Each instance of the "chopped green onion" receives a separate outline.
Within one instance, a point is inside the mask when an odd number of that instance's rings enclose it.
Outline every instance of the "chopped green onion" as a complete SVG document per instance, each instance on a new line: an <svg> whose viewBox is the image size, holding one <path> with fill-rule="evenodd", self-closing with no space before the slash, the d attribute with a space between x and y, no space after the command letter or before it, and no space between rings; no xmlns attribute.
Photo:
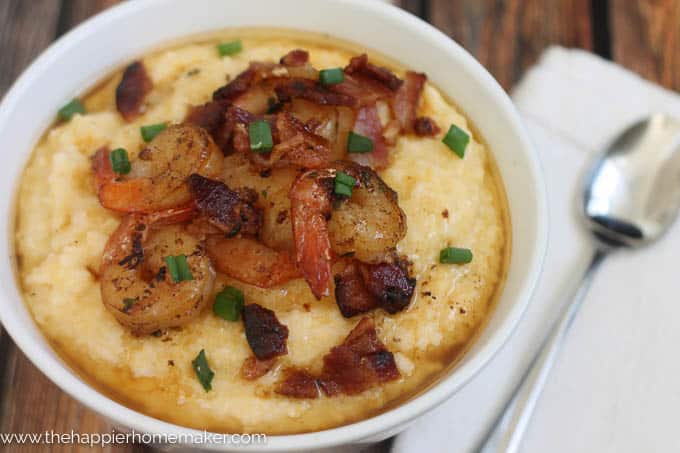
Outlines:
<svg viewBox="0 0 680 453"><path fill-rule="evenodd" d="M440 263L451 264L459 264L468 263L472 261L473 256L471 250L464 248L448 247L440 250Z"/></svg>
<svg viewBox="0 0 680 453"><path fill-rule="evenodd" d="M221 43L217 45L217 48L220 56L227 56L234 55L242 51L242 44L241 40L233 40L235 41Z"/></svg>
<svg viewBox="0 0 680 453"><path fill-rule="evenodd" d="M449 129L442 141L445 144L461 158L464 157L466 148L470 140L470 136L464 131L456 126L457 125L452 124Z"/></svg>
<svg viewBox="0 0 680 453"><path fill-rule="evenodd" d="M216 295L213 310L216 315L226 320L233 321L237 321L239 318L244 305L244 296L242 292L236 288L229 286L227 286Z"/></svg>
<svg viewBox="0 0 680 453"><path fill-rule="evenodd" d="M213 389L211 383L215 374L210 368L203 348L192 362L192 366L200 383L206 392L207 392Z"/></svg>
<svg viewBox="0 0 680 453"><path fill-rule="evenodd" d="M323 85L332 85L342 83L344 80L344 73L342 68L334 68L330 69L326 69L319 71L319 82Z"/></svg>
<svg viewBox="0 0 680 453"><path fill-rule="evenodd" d="M373 142L370 138L356 133L351 131L349 134L347 144L347 151L351 153L365 153L369 152L373 150Z"/></svg>
<svg viewBox="0 0 680 453"><path fill-rule="evenodd" d="M167 124L163 123L159 123L157 124L143 126L140 128L141 134L145 142L149 142L155 138L158 134L167 128Z"/></svg>
<svg viewBox="0 0 680 453"><path fill-rule="evenodd" d="M334 183L334 194L341 195L351 197L352 193L352 189L356 183L356 179L349 175L345 173L338 171L335 178Z"/></svg>
<svg viewBox="0 0 680 453"><path fill-rule="evenodd" d="M194 279L192 274L187 263L186 256L184 255L180 255L176 256L166 256L165 259L167 266L169 272L174 282L178 283L182 281L190 281Z"/></svg>
<svg viewBox="0 0 680 453"><path fill-rule="evenodd" d="M124 148L119 148L114 150L110 154L110 161L114 172L120 174L128 174L131 169L131 165L129 161L127 152Z"/></svg>
<svg viewBox="0 0 680 453"><path fill-rule="evenodd" d="M356 179L349 175L343 172L338 171L336 174L336 179L335 177L336 182L352 187L356 184Z"/></svg>
<svg viewBox="0 0 680 453"><path fill-rule="evenodd" d="M250 123L249 128L250 149L254 152L261 153L267 153L271 151L273 147L273 140L270 126L268 122L264 120L260 120Z"/></svg>
<svg viewBox="0 0 680 453"><path fill-rule="evenodd" d="M84 107L79 99L75 98L67 104L62 107L58 112L58 116L63 120L68 121L76 114L83 114L86 112Z"/></svg>

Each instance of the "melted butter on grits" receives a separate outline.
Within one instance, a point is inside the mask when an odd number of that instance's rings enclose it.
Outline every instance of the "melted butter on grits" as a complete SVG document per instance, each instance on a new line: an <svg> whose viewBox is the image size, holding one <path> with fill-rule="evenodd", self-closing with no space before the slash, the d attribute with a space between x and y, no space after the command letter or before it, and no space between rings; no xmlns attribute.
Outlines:
<svg viewBox="0 0 680 453"><path fill-rule="evenodd" d="M68 362L98 388L129 406L153 416L185 426L227 432L293 433L325 429L365 418L397 404L428 385L459 356L487 316L502 280L509 246L507 218L500 179L496 176L489 152L460 113L430 84L425 89L419 114L432 117L443 130L436 138L400 137L381 176L399 194L399 203L407 216L408 232L397 248L411 260L418 283L410 308L393 316L379 310L372 312L381 340L394 353L402 378L355 396L322 397L314 400L289 399L273 393L271 387L287 364L320 370L323 355L342 341L360 318L343 319L332 297L317 302L302 278L272 290L258 289L220 275L214 291L228 283L243 290L247 300L274 310L279 320L289 328L288 355L281 357L273 371L256 381L246 381L238 375L243 361L251 355L241 322L226 322L207 309L196 321L158 337L134 337L103 308L97 276L104 245L121 218L101 206L94 191L90 158L99 146L125 147L133 157L144 146L138 129L142 125L183 119L189 106L207 102L215 89L225 84L225 74L234 77L253 60L276 61L294 47L309 50L312 64L318 68L345 66L350 57L365 51L324 37L285 31L241 30L196 44L180 44L142 59L154 84L145 113L131 123L125 123L115 109L114 92L121 72L94 90L84 101L89 113L53 127L37 146L21 180L17 206L16 241L20 279L29 308L41 329ZM440 140L452 122L472 135L464 159L459 159ZM190 362L204 348L215 375L212 392L205 392L196 378ZM475 259L468 265L443 265L438 263L439 250L447 245L471 248ZM214 44L240 36L245 50L234 57L219 57ZM385 64L385 60L370 52L371 60Z"/></svg>

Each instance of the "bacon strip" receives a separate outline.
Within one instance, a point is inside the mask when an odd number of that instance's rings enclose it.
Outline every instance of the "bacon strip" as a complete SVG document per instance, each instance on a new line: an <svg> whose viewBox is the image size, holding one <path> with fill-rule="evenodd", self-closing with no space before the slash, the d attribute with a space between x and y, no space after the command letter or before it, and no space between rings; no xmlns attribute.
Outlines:
<svg viewBox="0 0 680 453"><path fill-rule="evenodd" d="M238 191L233 191L222 182L209 179L197 174L192 174L188 180L188 186L195 199L197 210L207 217L210 223L229 235L232 236L238 233L255 236L259 233L262 223L262 212L254 207L258 197L257 193L251 189L244 188Z"/></svg>
<svg viewBox="0 0 680 453"><path fill-rule="evenodd" d="M286 341L288 337L288 328L279 322L274 312L257 304L247 304L244 308L242 313L245 330L246 338L255 356L260 360L268 360L278 356L287 354L287 350Z"/></svg>
<svg viewBox="0 0 680 453"><path fill-rule="evenodd" d="M334 277L336 285L335 290L336 302L343 316L348 318L371 310L379 306L392 315L404 309L409 305L415 289L416 281L410 277L403 263L392 264L388 263L366 264L355 260L349 264L338 274Z"/></svg>
<svg viewBox="0 0 680 453"><path fill-rule="evenodd" d="M358 112L354 126L354 132L367 137L371 139L373 143L373 151L369 153L354 153L350 154L350 158L361 165L367 165L379 170L385 168L388 163L388 151L383 134L383 130L377 108L374 104L361 108Z"/></svg>
<svg viewBox="0 0 680 453"><path fill-rule="evenodd" d="M333 348L323 357L324 365L320 376L316 377L307 371L294 369L287 370L283 379L277 383L275 391L280 394L296 398L315 398L319 396L319 388L328 396L335 396L341 394L353 395L358 394L376 385L398 379L400 375L393 355L378 338L372 318L364 317L354 328L342 344Z"/></svg>
<svg viewBox="0 0 680 453"><path fill-rule="evenodd" d="M414 130L414 125L417 113L417 109L419 104L423 89L427 79L425 74L408 71L405 76L405 82L396 93L393 102L393 110L395 115L401 126L403 131L411 134Z"/></svg>
<svg viewBox="0 0 680 453"><path fill-rule="evenodd" d="M296 98L300 98L322 105L347 106L352 107L357 105L357 100L353 97L349 95L333 91L322 86L317 81L301 78L287 79L274 88L280 102L288 102Z"/></svg>
<svg viewBox="0 0 680 453"><path fill-rule="evenodd" d="M349 65L343 70L348 74L358 76L372 80L381 84L392 91L397 91L404 82L388 69L383 67L380 67L369 62L366 54L365 54L351 58Z"/></svg>
<svg viewBox="0 0 680 453"><path fill-rule="evenodd" d="M121 81L116 89L116 105L119 112L128 123L133 120L140 114L144 99L148 93L152 90L153 86L152 82L147 73L144 64L140 61L136 61L125 68Z"/></svg>
<svg viewBox="0 0 680 453"><path fill-rule="evenodd" d="M358 263L351 262L338 274L334 275L335 287L335 298L342 315L347 318L370 311L378 306L378 301L368 290L364 282L360 268Z"/></svg>

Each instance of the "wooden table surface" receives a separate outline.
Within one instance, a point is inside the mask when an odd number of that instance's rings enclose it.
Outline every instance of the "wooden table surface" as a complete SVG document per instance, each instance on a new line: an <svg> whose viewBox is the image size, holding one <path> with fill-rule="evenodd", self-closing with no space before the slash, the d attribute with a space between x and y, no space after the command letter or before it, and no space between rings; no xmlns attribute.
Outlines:
<svg viewBox="0 0 680 453"><path fill-rule="evenodd" d="M669 88L680 90L680 0L400 0L401 6L441 29L473 54L496 78L506 90L510 89L547 46L555 44L586 49L617 62L647 78ZM107 432L112 428L107 422L69 397L43 376L13 344L7 334L0 336L0 433L41 432L52 429L56 432ZM52 41L88 17L122 0L0 0L0 96L2 96L22 70ZM15 451L78 451L84 447L58 446L5 446L0 448ZM145 451L150 449L140 445L108 447L106 451ZM381 450L388 450L385 442Z"/></svg>

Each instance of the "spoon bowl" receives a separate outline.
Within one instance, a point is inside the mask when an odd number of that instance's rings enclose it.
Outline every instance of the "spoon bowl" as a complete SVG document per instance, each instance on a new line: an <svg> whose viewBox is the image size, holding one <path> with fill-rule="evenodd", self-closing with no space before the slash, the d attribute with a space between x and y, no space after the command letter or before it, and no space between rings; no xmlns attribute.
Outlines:
<svg viewBox="0 0 680 453"><path fill-rule="evenodd" d="M598 241L608 246L620 246L637 247L655 240L664 234L677 216L680 204L680 122L662 114L655 114L647 119L637 122L624 131L595 162L587 177L583 197L583 213L588 227Z"/></svg>

